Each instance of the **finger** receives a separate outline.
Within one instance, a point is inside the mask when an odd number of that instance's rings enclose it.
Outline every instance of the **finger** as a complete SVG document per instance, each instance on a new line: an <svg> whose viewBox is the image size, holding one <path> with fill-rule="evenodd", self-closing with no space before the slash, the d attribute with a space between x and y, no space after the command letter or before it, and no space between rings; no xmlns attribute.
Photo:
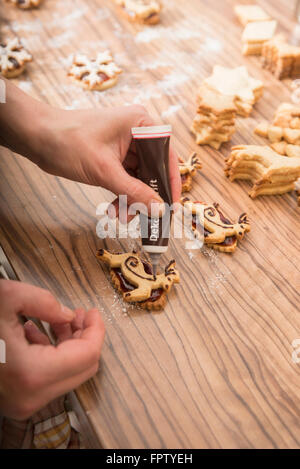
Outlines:
<svg viewBox="0 0 300 469"><path fill-rule="evenodd" d="M127 224L137 215L129 215L128 212L128 205L127 203L126 210L120 210L120 204L118 196L111 204L114 208L114 210L115 216L119 218L121 223Z"/></svg>
<svg viewBox="0 0 300 469"><path fill-rule="evenodd" d="M93 377L98 372L99 368L99 363L97 363L80 373L69 378L63 379L61 381L48 385L46 399L40 403L40 407L44 407L48 403L52 401L58 397L69 393L74 390L87 381Z"/></svg>
<svg viewBox="0 0 300 469"><path fill-rule="evenodd" d="M74 336L73 335L70 323L66 323L62 324L54 323L55 324L51 324L52 329L55 335L57 340L57 344L70 339Z"/></svg>
<svg viewBox="0 0 300 469"><path fill-rule="evenodd" d="M51 346L42 348L31 352L40 355L40 360L38 372L40 376L43 376L45 381L54 383L83 372L87 369L96 364L99 360L105 332L104 324L98 310L92 310L87 312L84 322L84 326L80 338L74 338L60 343L56 348ZM32 359L31 355L29 358Z"/></svg>
<svg viewBox="0 0 300 469"><path fill-rule="evenodd" d="M120 163L116 169L114 162L114 169L112 168L110 181L108 188L117 195L126 195L127 197L128 205L139 204L139 209L144 213L151 213L151 209L154 216L159 216L163 213L164 209L163 201L159 195L150 187L138 179L129 175Z"/></svg>
<svg viewBox="0 0 300 469"><path fill-rule="evenodd" d="M28 341L32 344L49 345L50 345L50 341L46 334L42 333L38 327L32 322L34 321L28 320L24 325L25 336Z"/></svg>
<svg viewBox="0 0 300 469"><path fill-rule="evenodd" d="M53 324L51 325L54 333L55 334L57 339L57 343L61 343L62 342L70 339L73 338L73 333L78 330L80 330L83 328L83 324L85 315L85 311L81 308L78 309L74 311L75 317L71 324L65 323L67 324ZM78 338L81 335L77 335Z"/></svg>
<svg viewBox="0 0 300 469"><path fill-rule="evenodd" d="M1 296L5 297L8 305L8 312L14 312L18 314L36 318L52 323L61 323L70 322L74 319L75 315L70 309L60 304L49 291L21 282L8 280L3 280L1 283ZM13 317L9 314L10 319Z"/></svg>
<svg viewBox="0 0 300 469"><path fill-rule="evenodd" d="M71 324L72 332L74 333L79 330L82 330L84 326L84 322L86 313L84 309L82 308L78 308L75 312L76 316L74 320L73 320Z"/></svg>
<svg viewBox="0 0 300 469"><path fill-rule="evenodd" d="M133 105L131 106L123 107L124 112L122 114L121 119L123 119L131 135L131 129L134 127L139 127L152 126L156 124L144 106L138 105ZM134 148L134 145L131 144L131 148Z"/></svg>
<svg viewBox="0 0 300 469"><path fill-rule="evenodd" d="M178 158L177 154L171 145L170 149L169 160L169 174L172 193L173 203L179 202L181 195L182 190L182 186L180 174L179 170L178 159Z"/></svg>
<svg viewBox="0 0 300 469"><path fill-rule="evenodd" d="M82 330L78 330L74 332L73 337L74 339L78 339L81 338L82 334Z"/></svg>

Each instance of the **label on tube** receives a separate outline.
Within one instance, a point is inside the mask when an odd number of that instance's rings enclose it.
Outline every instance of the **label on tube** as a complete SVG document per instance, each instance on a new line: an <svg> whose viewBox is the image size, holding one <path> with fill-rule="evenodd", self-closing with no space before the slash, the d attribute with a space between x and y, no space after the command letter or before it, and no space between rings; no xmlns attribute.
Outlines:
<svg viewBox="0 0 300 469"><path fill-rule="evenodd" d="M169 124L162 126L157 126L132 128L132 134L135 141L137 155L139 160L139 167L140 171L139 175L140 179L158 193L166 204L166 210L164 215L158 218L152 217L152 218L140 213L141 231L143 248L149 253L155 253L159 254L167 251L170 232L171 215L170 210L172 203L172 196L169 173L169 145L172 128Z"/></svg>

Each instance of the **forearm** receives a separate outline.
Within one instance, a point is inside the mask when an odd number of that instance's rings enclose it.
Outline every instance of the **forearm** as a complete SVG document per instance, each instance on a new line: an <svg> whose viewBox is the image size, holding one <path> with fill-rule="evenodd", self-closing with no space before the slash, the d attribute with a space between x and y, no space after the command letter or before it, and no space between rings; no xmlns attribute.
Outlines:
<svg viewBox="0 0 300 469"><path fill-rule="evenodd" d="M6 91L6 102L0 104L0 144L30 159L38 164L39 162L39 149L42 143L43 135L42 129L46 128L46 121L51 111L51 107L44 103L38 101L29 96L5 79Z"/></svg>

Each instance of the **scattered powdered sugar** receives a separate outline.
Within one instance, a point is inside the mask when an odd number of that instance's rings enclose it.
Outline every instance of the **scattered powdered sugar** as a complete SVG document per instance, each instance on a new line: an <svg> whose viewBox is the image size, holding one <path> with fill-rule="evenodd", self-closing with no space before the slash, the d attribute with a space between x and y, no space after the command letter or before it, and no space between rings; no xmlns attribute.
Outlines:
<svg viewBox="0 0 300 469"><path fill-rule="evenodd" d="M213 52L219 52L223 50L223 45L218 39L210 37L207 37L201 47L202 47L203 50Z"/></svg>
<svg viewBox="0 0 300 469"><path fill-rule="evenodd" d="M90 40L80 41L80 48L75 52L86 54L91 52L92 53L96 53L109 49L109 46L106 40L98 40L92 41Z"/></svg>
<svg viewBox="0 0 300 469"><path fill-rule="evenodd" d="M33 87L33 85L32 81L28 80L20 80L22 81L18 81L17 86L23 91L29 94Z"/></svg>
<svg viewBox="0 0 300 469"><path fill-rule="evenodd" d="M12 21L10 24L12 30L17 33L17 32L21 31L33 33L34 32L40 32L43 28L42 22L40 20L36 19L36 20L22 22L18 21Z"/></svg>
<svg viewBox="0 0 300 469"><path fill-rule="evenodd" d="M83 106L81 101L79 100L73 100L70 105L65 105L64 108L66 110L68 110L81 109L82 107Z"/></svg>
<svg viewBox="0 0 300 469"><path fill-rule="evenodd" d="M136 90L135 91L131 104L141 104L145 102L146 101L153 99L160 99L162 96L162 94L158 92L154 85L147 85L149 86L145 86L140 89Z"/></svg>
<svg viewBox="0 0 300 469"><path fill-rule="evenodd" d="M39 49L38 44L39 44L41 40L39 35L28 35L28 37L24 38L21 39L21 42L23 45L27 50L32 52Z"/></svg>
<svg viewBox="0 0 300 469"><path fill-rule="evenodd" d="M54 36L56 37L50 38L47 42L47 46L51 48L59 48L69 44L71 38L72 39L73 38L75 33L74 32L69 30L70 31L66 31L61 34Z"/></svg>
<svg viewBox="0 0 300 469"><path fill-rule="evenodd" d="M179 22L176 26L172 27L157 26L154 28L149 26L144 28L143 30L136 34L135 39L136 43L147 43L158 39L166 41L167 40L177 41L194 39L196 38L198 39L203 37L202 31L195 29L191 28L189 21L183 18L183 21Z"/></svg>
<svg viewBox="0 0 300 469"><path fill-rule="evenodd" d="M164 60L164 59L153 60L153 56L150 56L147 60L144 56L144 59L138 62L138 65L140 69L144 71L149 70L153 70L162 67L170 67L172 66L172 62Z"/></svg>
<svg viewBox="0 0 300 469"><path fill-rule="evenodd" d="M176 113L181 109L182 109L182 105L178 104L179 105L170 105L168 109L162 112L161 116L163 117L161 118L167 118Z"/></svg>
<svg viewBox="0 0 300 469"><path fill-rule="evenodd" d="M189 250L188 255L190 260L192 261L194 256L194 253L190 251Z"/></svg>
<svg viewBox="0 0 300 469"><path fill-rule="evenodd" d="M60 86L60 90L65 93L73 93L77 95L77 99L78 99L78 95L80 91L84 92L85 91L76 85L76 84L71 83L69 84L61 84Z"/></svg>
<svg viewBox="0 0 300 469"><path fill-rule="evenodd" d="M108 9L103 7L104 8L98 8L95 15L98 20L102 21L109 18L110 17L110 13Z"/></svg>
<svg viewBox="0 0 300 469"><path fill-rule="evenodd" d="M202 254L206 257L211 264L213 268L214 272L212 277L207 277L208 286L212 289L218 289L223 284L228 282L228 276L232 275L229 270L224 264L220 264L219 258L217 252L210 248L203 246L202 251L201 249Z"/></svg>
<svg viewBox="0 0 300 469"><path fill-rule="evenodd" d="M62 29L67 29L73 26L75 22L82 18L87 11L87 7L83 6L84 7L74 9L74 7L73 7L71 12L67 15L63 15L57 12L53 13L52 16L52 20L48 22L48 26L51 27L58 27Z"/></svg>
<svg viewBox="0 0 300 469"><path fill-rule="evenodd" d="M177 71L174 71L167 75L161 80L160 79L157 83L158 88L166 95L169 96L176 95L177 93L177 87L190 80L190 76L189 74Z"/></svg>
<svg viewBox="0 0 300 469"><path fill-rule="evenodd" d="M162 27L154 27L156 28L150 27L145 27L143 30L138 33L135 37L135 41L138 43L144 43L153 41L153 40L161 38L163 29Z"/></svg>

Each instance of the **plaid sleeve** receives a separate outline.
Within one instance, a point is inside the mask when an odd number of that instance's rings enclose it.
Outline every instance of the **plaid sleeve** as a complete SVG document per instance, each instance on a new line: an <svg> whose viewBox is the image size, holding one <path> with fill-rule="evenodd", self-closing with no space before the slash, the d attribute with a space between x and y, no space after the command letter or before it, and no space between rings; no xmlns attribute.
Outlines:
<svg viewBox="0 0 300 469"><path fill-rule="evenodd" d="M43 449L65 449L69 448L80 449L80 442L79 435L71 426L69 415L65 407L65 397L60 397L35 414L28 420L24 422L19 422L14 420L6 419L4 421L2 448Z"/></svg>

